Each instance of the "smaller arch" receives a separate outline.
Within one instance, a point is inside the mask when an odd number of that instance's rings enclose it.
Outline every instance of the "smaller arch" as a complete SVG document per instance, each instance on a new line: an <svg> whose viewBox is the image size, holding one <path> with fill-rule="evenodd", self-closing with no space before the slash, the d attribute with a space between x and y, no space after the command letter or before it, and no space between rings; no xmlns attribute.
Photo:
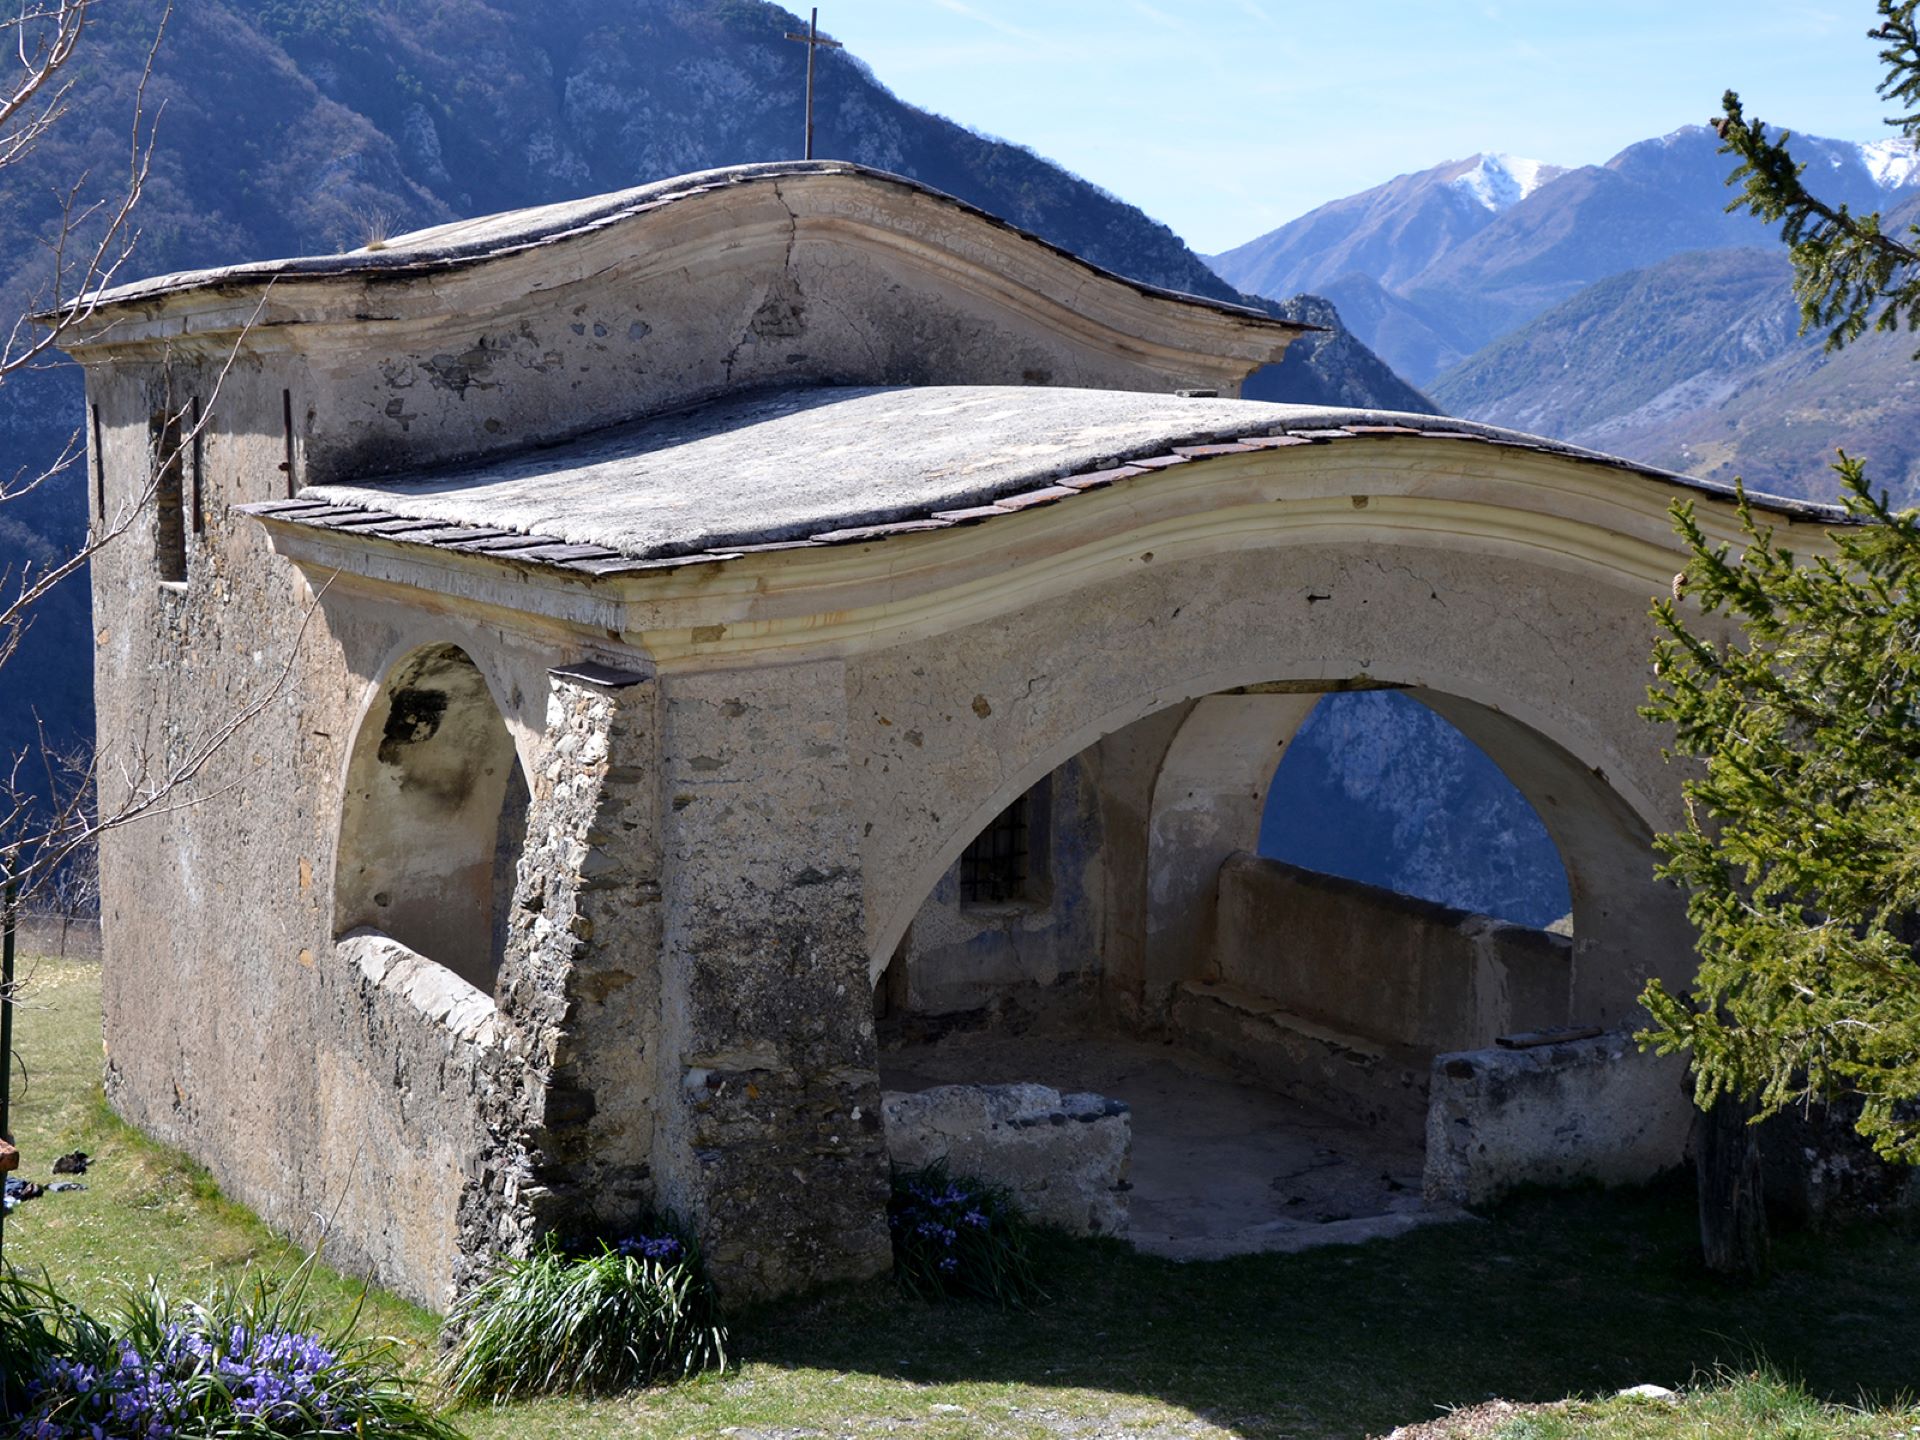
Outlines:
<svg viewBox="0 0 1920 1440"><path fill-rule="evenodd" d="M1537 930L1570 920L1572 904L1566 867L1540 813L1497 763L1417 691L1375 690L1327 694L1314 705L1273 777L1258 835L1258 853L1306 868Z"/></svg>
<svg viewBox="0 0 1920 1440"><path fill-rule="evenodd" d="M462 648L442 642L412 651L392 668L362 720L349 759L335 867L335 936L366 928L377 930L490 994L497 980L530 794L513 740L482 672Z"/></svg>

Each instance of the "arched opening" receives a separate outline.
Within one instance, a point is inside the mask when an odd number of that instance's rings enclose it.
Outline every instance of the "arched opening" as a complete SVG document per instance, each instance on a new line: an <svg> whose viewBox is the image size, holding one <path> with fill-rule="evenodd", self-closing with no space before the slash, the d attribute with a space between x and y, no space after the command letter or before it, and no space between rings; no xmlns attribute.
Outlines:
<svg viewBox="0 0 1920 1440"><path fill-rule="evenodd" d="M460 648L444 643L415 651L394 667L364 718L350 760L335 878L336 935L371 927L450 970L483 992L493 992L504 947L517 863L525 832L528 790L514 744L481 672Z"/></svg>
<svg viewBox="0 0 1920 1440"><path fill-rule="evenodd" d="M1331 694L1319 699L1287 746L1268 789L1257 853L1311 870L1530 928L1571 930L1571 899L1565 867L1544 821L1495 761L1441 715L1406 691L1385 689Z"/></svg>
<svg viewBox="0 0 1920 1440"><path fill-rule="evenodd" d="M1604 904L1646 854L1646 831L1594 771L1508 717L1458 697L1380 687L1329 695L1326 683L1281 681L1179 701L1095 741L999 812L936 883L880 976L875 1002L889 1119L910 1112L938 1132L911 1147L950 1145L985 1167L956 1113L907 1101L952 1086L1009 1087L986 1107L1037 1103L1020 1085L1047 1086L1060 1115L990 1124L1018 1148L1097 1111L1067 1097L1087 1091L1130 1108L1133 1149L1124 1184L1134 1243L1169 1255L1197 1257L1394 1231L1452 1211L1426 1202L1431 1085L1437 1057L1497 1052L1613 1022L1578 984L1570 928L1583 886ZM1024 875L1044 877L1029 898L984 899L976 881L998 857L1016 853ZM1072 1190L1075 1213L1103 1213L1070 1152L1027 1167Z"/></svg>

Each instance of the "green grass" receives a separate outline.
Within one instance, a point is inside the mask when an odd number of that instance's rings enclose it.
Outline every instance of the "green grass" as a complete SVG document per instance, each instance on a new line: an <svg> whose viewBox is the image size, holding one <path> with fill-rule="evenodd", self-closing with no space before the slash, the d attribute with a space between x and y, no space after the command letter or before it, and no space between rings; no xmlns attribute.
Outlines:
<svg viewBox="0 0 1920 1440"><path fill-rule="evenodd" d="M1867 1409L1823 1403L1797 1384L1766 1370L1743 1374L1725 1373L1668 1400L1621 1396L1597 1402L1567 1402L1509 1418L1468 1413L1436 1426L1431 1440L1450 1440L1450 1434L1505 1440L1816 1440L1911 1440L1920 1417L1913 1409ZM1484 1429L1476 1420L1495 1422Z"/></svg>
<svg viewBox="0 0 1920 1440"><path fill-rule="evenodd" d="M1755 1287L1722 1284L1698 1268L1689 1191L1676 1184L1631 1192L1520 1196L1480 1224L1433 1227L1388 1243L1184 1266L1137 1255L1118 1243L1041 1240L1036 1255L1048 1300L1029 1312L913 1301L884 1280L731 1317L739 1369L671 1389L600 1401L551 1400L460 1413L458 1423L478 1440L708 1437L734 1431L737 1440L808 1435L964 1440L974 1437L1363 1437L1501 1396L1521 1403L1604 1396L1641 1381L1676 1387L1724 1368L1742 1374L1764 1354L1824 1402L1887 1404L1920 1389L1920 1231L1891 1227L1777 1238L1773 1278ZM19 1023L19 1045L33 1079L15 1113L29 1174L41 1179L53 1155L77 1147L98 1153L88 1192L31 1201L8 1224L8 1253L17 1263L43 1265L89 1304L151 1271L188 1290L249 1264L288 1269L298 1258L183 1160L138 1138L99 1106L98 976L91 966L44 962ZM1571 1435L1773 1440L1802 1435L1912 1435L1920 1415L1867 1421L1816 1410L1765 1429L1738 1417L1738 1386L1689 1398L1679 1429L1668 1405L1637 1431L1623 1401L1519 1417L1529 1424L1615 1425L1512 1434L1505 1440L1554 1440ZM427 1349L435 1327L431 1316L376 1292L369 1324ZM358 1287L324 1276L322 1292L343 1307Z"/></svg>
<svg viewBox="0 0 1920 1440"><path fill-rule="evenodd" d="M274 1235L245 1209L223 1198L208 1173L175 1151L152 1143L110 1113L101 1094L100 988L98 964L48 959L21 963L25 990L16 1015L16 1048L23 1064L15 1071L12 1128L22 1155L21 1176L38 1181L79 1177L86 1191L50 1194L18 1206L5 1220L5 1257L17 1267L44 1270L67 1297L94 1312L106 1311L155 1274L177 1292L195 1296L254 1267L285 1274L301 1263L302 1252ZM395 1337L419 1357L431 1354L439 1328L433 1315L383 1291L368 1291L361 1330ZM361 1296L361 1283L318 1267L309 1292L321 1307L345 1311ZM53 1158L76 1149L88 1152L93 1164L84 1177L51 1176Z"/></svg>

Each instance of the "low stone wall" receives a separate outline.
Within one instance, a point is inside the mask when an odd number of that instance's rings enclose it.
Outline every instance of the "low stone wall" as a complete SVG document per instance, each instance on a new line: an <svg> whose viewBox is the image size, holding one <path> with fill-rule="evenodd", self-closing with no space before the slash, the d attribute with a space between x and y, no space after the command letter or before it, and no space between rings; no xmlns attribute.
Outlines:
<svg viewBox="0 0 1920 1440"><path fill-rule="evenodd" d="M1209 979L1264 998L1290 1015L1390 1047L1408 1047L1428 1054L1490 1045L1499 1034L1567 1025L1572 945L1567 937L1518 926L1242 852L1231 857L1220 867L1215 955Z"/></svg>
<svg viewBox="0 0 1920 1440"><path fill-rule="evenodd" d="M328 1258L438 1310L450 1303L462 1250L458 1219L462 1196L475 1182L482 1152L481 1100L502 1086L509 1063L503 1047L505 1026L493 1000L453 972L370 929L341 938L319 962L331 1034L315 1035L304 1063L314 1068L313 1102L333 1150L334 1176L328 1186Z"/></svg>
<svg viewBox="0 0 1920 1440"><path fill-rule="evenodd" d="M1920 1210L1920 1167L1890 1163L1878 1157L1854 1128L1862 1108L1859 1100L1853 1099L1787 1109L1759 1124L1759 1147L1768 1211L1818 1228Z"/></svg>
<svg viewBox="0 0 1920 1440"><path fill-rule="evenodd" d="M1067 1094L1036 1084L939 1086L913 1093L887 1092L882 1096L886 1142L895 1167L909 1171L944 1159L952 1175L973 1177L1006 1188L1032 1220L1076 1234L1126 1235L1129 1231L1128 1178L1131 1155L1131 1116L1125 1103L1090 1094Z"/></svg>
<svg viewBox="0 0 1920 1440"><path fill-rule="evenodd" d="M1643 1053L1626 1032L1612 1032L1588 1039L1518 1050L1496 1048L1436 1056L1432 1069L1424 1192L1429 1203L1478 1205L1525 1184L1560 1185L1589 1179L1608 1184L1641 1182L1683 1161L1693 1110L1681 1060Z"/></svg>
<svg viewBox="0 0 1920 1440"><path fill-rule="evenodd" d="M1417 1143L1425 1125L1429 1055L1405 1046L1389 1046L1298 1017L1271 999L1234 985L1189 981L1177 988L1168 1019L1174 1039L1275 1091L1366 1126L1395 1132L1409 1143Z"/></svg>

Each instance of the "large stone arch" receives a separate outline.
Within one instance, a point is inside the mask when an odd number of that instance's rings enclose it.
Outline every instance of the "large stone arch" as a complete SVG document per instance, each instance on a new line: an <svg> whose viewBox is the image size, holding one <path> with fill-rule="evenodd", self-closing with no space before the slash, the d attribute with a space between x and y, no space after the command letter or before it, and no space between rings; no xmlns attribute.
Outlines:
<svg viewBox="0 0 1920 1440"><path fill-rule="evenodd" d="M1608 1025L1625 1022L1648 975L1684 979L1692 953L1679 896L1653 881L1650 834L1675 820L1657 734L1635 712L1644 691L1651 589L1643 572L1578 562L1545 547L1460 545L1458 537L1403 530L1370 543L1308 529L1220 552L1162 561L1144 551L1073 592L849 663L850 726L863 829L869 956L876 975L932 883L999 808L1069 757L1147 717L1202 696L1187 725L1232 712L1235 691L1332 689L1356 683L1406 686L1489 751L1546 820L1575 886L1577 1014ZM1167 749L1175 785L1186 768L1207 769L1199 732ZM1173 979L1149 955L1144 974L1108 978L1147 996ZM1252 798L1247 762L1229 759L1210 782ZM1268 752L1291 728L1284 717L1258 745ZM1161 823L1179 828L1171 803L1159 809Z"/></svg>

